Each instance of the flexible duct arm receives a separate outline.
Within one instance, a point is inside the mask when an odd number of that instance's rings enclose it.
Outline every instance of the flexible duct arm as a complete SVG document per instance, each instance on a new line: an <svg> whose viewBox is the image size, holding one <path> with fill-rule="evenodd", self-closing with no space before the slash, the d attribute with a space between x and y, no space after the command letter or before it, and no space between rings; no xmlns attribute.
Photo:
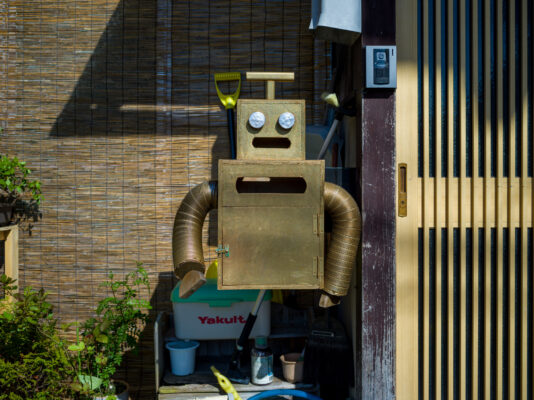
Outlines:
<svg viewBox="0 0 534 400"><path fill-rule="evenodd" d="M340 186L325 181L324 197L325 207L325 212L329 214L332 220L332 232L325 264L325 269L324 292L320 300L320 306L325 308L339 303L339 297L347 294L350 286L352 271L356 258L361 232L361 217L359 208L352 196Z"/></svg>
<svg viewBox="0 0 534 400"><path fill-rule="evenodd" d="M350 286L352 272L359 244L361 231L361 218L359 208L351 195L342 188L334 184L326 182L324 191L325 211L332 219L333 227L325 264L324 293L321 297L320 303L321 307L328 307L339 303L339 297L346 295ZM172 243L175 274L182 280L180 288L180 298L187 298L205 282L205 268L202 245L202 229L205 218L208 212L217 207L217 181L203 183L193 188L186 196L182 202L175 218Z"/></svg>
<svg viewBox="0 0 534 400"><path fill-rule="evenodd" d="M205 218L208 212L217 207L217 181L209 181L196 186L185 196L177 212L174 223L172 243L174 270L177 277L182 280L179 297L184 298L188 297L205 282L205 268L202 244L202 229Z"/></svg>

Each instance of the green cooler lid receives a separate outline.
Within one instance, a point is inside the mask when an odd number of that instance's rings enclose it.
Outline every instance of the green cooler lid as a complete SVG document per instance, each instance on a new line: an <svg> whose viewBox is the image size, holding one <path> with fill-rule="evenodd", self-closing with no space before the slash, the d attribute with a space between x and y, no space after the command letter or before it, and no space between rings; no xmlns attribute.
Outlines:
<svg viewBox="0 0 534 400"><path fill-rule="evenodd" d="M171 294L171 301L174 303L207 303L211 307L229 307L233 304L239 302L255 302L257 298L259 290L217 290L217 279L207 279L207 282L196 291L189 297L185 299L181 299L179 296L179 292L180 282L177 283ZM264 302L272 299L272 292L269 290L265 293Z"/></svg>

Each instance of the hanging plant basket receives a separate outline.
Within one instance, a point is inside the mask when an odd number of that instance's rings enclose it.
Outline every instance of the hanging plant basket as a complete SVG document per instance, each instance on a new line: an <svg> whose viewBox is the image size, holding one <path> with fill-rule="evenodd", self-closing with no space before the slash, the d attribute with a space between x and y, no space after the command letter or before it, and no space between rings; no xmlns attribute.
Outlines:
<svg viewBox="0 0 534 400"><path fill-rule="evenodd" d="M31 170L26 167L26 162L0 154L0 226L5 226L13 223L28 222L28 229L31 234L31 221L35 222L40 218L39 205L42 198L41 193L41 182L31 178Z"/></svg>

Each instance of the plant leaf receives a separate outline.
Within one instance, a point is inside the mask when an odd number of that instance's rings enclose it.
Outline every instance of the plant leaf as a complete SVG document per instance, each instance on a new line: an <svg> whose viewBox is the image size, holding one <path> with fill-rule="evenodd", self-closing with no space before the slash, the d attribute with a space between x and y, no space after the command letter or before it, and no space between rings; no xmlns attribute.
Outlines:
<svg viewBox="0 0 534 400"><path fill-rule="evenodd" d="M97 336L96 335L96 340L101 343L106 344L107 344L109 340L107 335L101 334Z"/></svg>
<svg viewBox="0 0 534 400"><path fill-rule="evenodd" d="M76 344L72 344L68 346L68 350L75 351L81 351L85 349L85 345L84 342L80 342Z"/></svg>
<svg viewBox="0 0 534 400"><path fill-rule="evenodd" d="M94 376L84 375L81 374L77 376L79 380L82 384L84 388L88 388L92 390L96 390L100 387L102 383L102 379Z"/></svg>

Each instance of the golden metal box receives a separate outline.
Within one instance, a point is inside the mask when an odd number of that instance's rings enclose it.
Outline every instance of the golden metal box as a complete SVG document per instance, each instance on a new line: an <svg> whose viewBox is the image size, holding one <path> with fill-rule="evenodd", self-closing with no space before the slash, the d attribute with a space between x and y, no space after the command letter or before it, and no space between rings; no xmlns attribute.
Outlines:
<svg viewBox="0 0 534 400"><path fill-rule="evenodd" d="M305 160L305 100L281 100L248 99L238 101L237 108L237 133L236 137L237 159L264 160ZM260 129L253 128L248 121L251 114L259 111L265 115L265 123ZM294 125L289 129L283 129L278 122L278 118L285 112L290 112L295 118Z"/></svg>
<svg viewBox="0 0 534 400"><path fill-rule="evenodd" d="M220 289L315 289L323 287L324 229L324 203L323 199L324 181L324 160L308 161L289 160L282 162L259 160L219 160L218 212L219 264L218 285Z"/></svg>

